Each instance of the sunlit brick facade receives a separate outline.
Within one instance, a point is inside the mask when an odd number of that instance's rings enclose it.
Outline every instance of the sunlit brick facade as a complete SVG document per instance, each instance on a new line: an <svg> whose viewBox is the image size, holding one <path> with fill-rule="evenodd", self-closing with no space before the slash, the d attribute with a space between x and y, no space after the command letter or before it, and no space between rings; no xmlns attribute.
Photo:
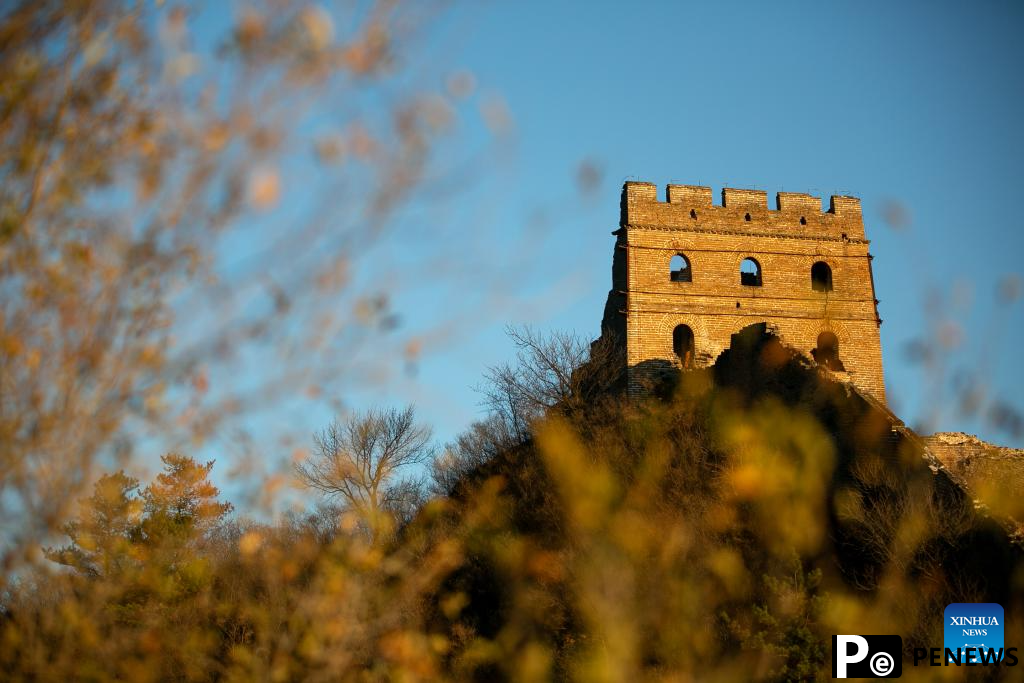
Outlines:
<svg viewBox="0 0 1024 683"><path fill-rule="evenodd" d="M788 345L881 401L885 400L877 305L859 198L832 196L829 209L823 212L820 198L804 194L778 192L774 211L768 208L766 191L723 189L721 206L713 203L711 187L668 185L665 200L659 200L655 184L628 181L622 189L621 214L613 264L613 283L605 313L602 333L615 335L625 344L631 394L642 393L652 377L668 367L701 367L710 365L729 344L731 335L750 324L763 322Z"/></svg>

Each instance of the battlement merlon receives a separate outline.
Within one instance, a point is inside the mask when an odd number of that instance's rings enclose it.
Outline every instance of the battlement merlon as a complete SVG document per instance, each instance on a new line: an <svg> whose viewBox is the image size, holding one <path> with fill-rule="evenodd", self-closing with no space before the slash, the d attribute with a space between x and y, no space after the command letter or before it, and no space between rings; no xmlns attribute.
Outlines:
<svg viewBox="0 0 1024 683"><path fill-rule="evenodd" d="M658 187L652 183L629 181L623 185L620 222L623 226L636 225L670 228L687 228L756 231L762 229L811 237L817 234L836 238L865 239L860 199L853 197L835 195L830 198L829 209L823 212L820 197L802 193L782 192L776 193L776 209L768 209L767 192L758 190L723 188L721 205L714 205L711 187L669 184L666 189L666 201L658 201Z"/></svg>

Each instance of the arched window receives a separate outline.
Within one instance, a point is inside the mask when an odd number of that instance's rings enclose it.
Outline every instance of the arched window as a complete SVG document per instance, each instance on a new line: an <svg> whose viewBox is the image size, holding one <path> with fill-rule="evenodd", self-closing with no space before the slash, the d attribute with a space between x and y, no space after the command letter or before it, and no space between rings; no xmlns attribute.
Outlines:
<svg viewBox="0 0 1024 683"><path fill-rule="evenodd" d="M811 271L811 278L812 290L820 292L828 292L833 290L832 272L830 266L824 262L820 261L813 264Z"/></svg>
<svg viewBox="0 0 1024 683"><path fill-rule="evenodd" d="M675 254L670 261L670 280L674 282L692 282L692 272L690 263L686 257L682 254Z"/></svg>
<svg viewBox="0 0 1024 683"><path fill-rule="evenodd" d="M839 356L839 341L835 334L829 331L822 331L817 338L817 347L812 351L812 355L817 363L826 367L831 370L835 371L844 372L845 368Z"/></svg>
<svg viewBox="0 0 1024 683"><path fill-rule="evenodd" d="M673 348L675 355L679 358L683 368L688 369L694 367L694 336L690 327L686 325L677 325L673 331Z"/></svg>
<svg viewBox="0 0 1024 683"><path fill-rule="evenodd" d="M743 260L740 270L741 280L741 285L750 286L762 286L762 281L761 268L758 262L754 259L748 257Z"/></svg>

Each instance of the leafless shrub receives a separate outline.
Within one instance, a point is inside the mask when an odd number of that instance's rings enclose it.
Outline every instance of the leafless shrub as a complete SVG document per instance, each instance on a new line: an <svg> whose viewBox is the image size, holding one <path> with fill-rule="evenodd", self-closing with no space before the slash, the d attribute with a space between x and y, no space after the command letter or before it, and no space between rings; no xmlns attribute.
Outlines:
<svg viewBox="0 0 1024 683"><path fill-rule="evenodd" d="M432 461L430 471L430 492L435 495L449 495L460 481L474 470L484 464L503 451L512 448L516 443L516 437L509 432L507 422L497 415L490 415L486 419L474 423L443 448L440 454Z"/></svg>
<svg viewBox="0 0 1024 683"><path fill-rule="evenodd" d="M609 391L621 370L612 340L605 337L591 344L573 332L556 332L546 336L531 327L507 327L506 332L517 349L516 361L491 367L485 372L485 381L480 390L484 399L483 403L504 425L509 434L520 441L528 438L531 424L544 415L547 410L556 406L571 413L596 400L601 393Z"/></svg>

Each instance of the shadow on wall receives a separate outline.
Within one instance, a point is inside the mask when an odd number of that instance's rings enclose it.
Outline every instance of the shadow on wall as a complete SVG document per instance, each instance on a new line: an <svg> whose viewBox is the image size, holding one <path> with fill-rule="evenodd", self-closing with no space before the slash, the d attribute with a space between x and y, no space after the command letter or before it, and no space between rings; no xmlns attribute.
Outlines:
<svg viewBox="0 0 1024 683"><path fill-rule="evenodd" d="M750 386L754 381L775 383L782 382L792 384L814 369L814 364L794 350L784 345L779 338L770 332L766 323L755 323L732 335L729 348L722 352L711 367L693 368L693 335L686 325L677 326L673 333L673 341L677 359L650 359L629 367L633 389L640 394L666 399L674 395L681 384L706 386L713 382L717 385L723 382L736 386Z"/></svg>

